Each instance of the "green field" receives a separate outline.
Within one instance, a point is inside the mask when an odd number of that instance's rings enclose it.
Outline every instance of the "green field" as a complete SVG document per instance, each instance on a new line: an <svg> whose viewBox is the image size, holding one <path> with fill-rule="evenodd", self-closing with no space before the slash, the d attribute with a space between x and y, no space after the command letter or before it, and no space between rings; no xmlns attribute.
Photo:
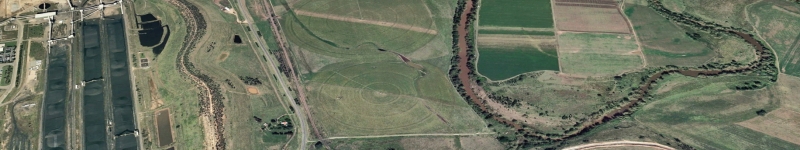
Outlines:
<svg viewBox="0 0 800 150"><path fill-rule="evenodd" d="M549 0L492 0L490 1L481 1L479 13L480 18L478 23L482 26L492 26L515 27L547 28L552 28L553 26L552 8Z"/></svg>
<svg viewBox="0 0 800 150"><path fill-rule="evenodd" d="M565 33L559 36L559 57L562 71L566 73L578 74L590 76L595 76L612 75L635 69L640 68L642 64L642 59L632 51L637 51L638 47L633 39L627 35L613 34L587 33Z"/></svg>
<svg viewBox="0 0 800 150"><path fill-rule="evenodd" d="M795 76L800 76L800 65L798 65L798 60L800 60L800 37L800 14L780 10L777 6L783 4L776 1L764 1L752 5L749 9L750 21L756 24L756 28L760 35L775 51L779 61L780 69L787 74ZM800 7L795 4L794 7Z"/></svg>
<svg viewBox="0 0 800 150"><path fill-rule="evenodd" d="M541 70L550 70L559 71L557 51L554 49L548 49L540 50L534 47L501 48L481 47L479 53L479 57L477 67L480 73L492 80L501 80L515 76L522 73Z"/></svg>
<svg viewBox="0 0 800 150"><path fill-rule="evenodd" d="M37 60L43 60L45 59L48 52L47 51L41 42L35 42L31 41L30 44L30 57Z"/></svg>
<svg viewBox="0 0 800 150"><path fill-rule="evenodd" d="M440 136L438 137L396 137L380 138L358 139L342 139L330 140L330 146L334 149L388 149L403 150L424 149L447 150L457 150L455 149L472 150L501 149L505 147L499 144L494 137L482 136ZM325 149L320 147L316 147L316 149Z"/></svg>
<svg viewBox="0 0 800 150"><path fill-rule="evenodd" d="M665 76L664 84L656 86L657 95L633 115L634 118L650 128L665 134L679 138L685 143L692 145L699 149L791 149L797 145L746 128L735 124L757 116L757 110L773 110L778 107L782 100L779 95L773 95L773 90L782 90L778 88L767 88L762 90L748 91L735 91L730 89L730 84L743 80L754 80L753 76L729 76L706 79L701 79L675 75Z"/></svg>
<svg viewBox="0 0 800 150"><path fill-rule="evenodd" d="M644 53L647 59L649 66L663 66L667 65L690 66L694 66L701 65L713 57L712 51L705 43L694 40L687 35L684 29L662 17L652 9L645 6L633 5L628 5L625 9L625 13L630 19L644 47Z"/></svg>

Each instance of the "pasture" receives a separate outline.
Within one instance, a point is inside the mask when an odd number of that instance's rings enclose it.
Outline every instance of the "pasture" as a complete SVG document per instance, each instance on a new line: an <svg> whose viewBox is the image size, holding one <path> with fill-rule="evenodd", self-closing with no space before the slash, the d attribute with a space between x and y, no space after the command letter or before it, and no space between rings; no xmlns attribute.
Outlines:
<svg viewBox="0 0 800 150"><path fill-rule="evenodd" d="M760 90L738 91L730 89L731 84L744 80L767 80L751 76L728 76L700 79L678 75L667 75L662 83L667 84L656 84L654 90L659 91L649 102L634 113L633 117L644 125L659 132L681 139L683 142L701 149L788 149L798 146L783 140L737 125L737 123L756 117L759 110L774 110L782 104L787 95L785 87L770 87Z"/></svg>
<svg viewBox="0 0 800 150"><path fill-rule="evenodd" d="M446 75L449 63L452 20L455 2L428 0L405 1L401 0L385 1L372 0L350 1L323 1L301 0L290 4L293 6L282 17L281 22L290 46L295 52L293 56L298 65L308 70L299 76L303 79L310 111L316 123L325 136L387 135L394 134L437 133L472 133L487 130L482 120L463 99L461 99ZM405 55L410 63L404 63L397 54Z"/></svg>
<svg viewBox="0 0 800 150"><path fill-rule="evenodd" d="M713 22L725 26L731 26L744 28L749 26L746 21L744 15L744 8L748 5L757 1L758 0L670 0L668 1L662 1L662 2L666 8L679 13L686 13L703 19L704 20ZM713 6L715 7L708 7Z"/></svg>
<svg viewBox="0 0 800 150"><path fill-rule="evenodd" d="M606 5L600 5L604 7L596 7L594 3L588 2L584 3L557 3L554 7L554 13L557 30L593 32L614 33L622 33L624 34L631 33L628 23L616 6L616 4Z"/></svg>
<svg viewBox="0 0 800 150"><path fill-rule="evenodd" d="M571 74L575 74L587 76L601 76L617 74L642 67L642 60L638 46L635 42L629 35L619 34L583 33L564 33L558 36L560 65L563 72Z"/></svg>
<svg viewBox="0 0 800 150"><path fill-rule="evenodd" d="M463 100L458 99L455 90L450 90L451 86L442 71L437 69L430 69L418 70L400 62L385 62L367 63L345 62L325 67L313 76L311 81L307 84L309 103L313 107L312 112L315 116L316 121L320 123L328 136L380 135L393 134L428 133L456 133L480 131L483 123L480 119ZM435 68L429 65L422 63L425 68Z"/></svg>
<svg viewBox="0 0 800 150"><path fill-rule="evenodd" d="M539 28L553 28L553 23L552 8L549 0L493 0L491 1L481 1L480 6L478 23L482 26L518 27Z"/></svg>
<svg viewBox="0 0 800 150"><path fill-rule="evenodd" d="M800 65L797 64L800 60L800 37L800 11L788 11L789 9L781 8L782 4L786 4L778 1L763 1L752 5L748 10L749 12L749 21L753 23L761 38L763 38L774 50L778 57L780 70L787 74L795 76L800 76ZM793 5L797 7L791 7L797 9L798 5L794 4ZM793 6L790 3L788 6Z"/></svg>
<svg viewBox="0 0 800 150"><path fill-rule="evenodd" d="M548 70L559 71L557 52L555 48L540 49L535 47L525 47L503 48L491 47L487 46L485 47L481 47L479 53L479 58L477 64L478 72L492 80L503 80L517 75L522 73L541 70Z"/></svg>
<svg viewBox="0 0 800 150"><path fill-rule="evenodd" d="M510 120L515 118L519 122L528 126L537 128L537 130L548 133L563 133L564 130L573 126L576 121L583 119L589 119L590 114L602 108L606 102L620 98L621 94L607 94L611 92L606 87L612 86L613 82L601 80L577 78L561 75L556 72L550 71L544 71L540 72L528 73L518 76L516 81L510 81L491 82L483 86L487 91L494 96L520 100L519 106L507 106L510 110L502 109L498 109L497 113L502 114L502 117Z"/></svg>
<svg viewBox="0 0 800 150"><path fill-rule="evenodd" d="M347 139L338 139L330 140L330 146L334 149L410 149L425 149L448 150L454 150L458 149L469 150L500 149L505 148L494 137L488 136L442 136L430 137L421 136L417 137L393 137L373 138L357 139L359 138ZM316 147L316 149L324 149L320 147Z"/></svg>
<svg viewBox="0 0 800 150"><path fill-rule="evenodd" d="M800 78L783 74L781 74L776 85L773 87L769 88L769 93L775 95L774 99L780 100L780 107L767 113L762 116L758 116L742 122L737 123L738 125L766 134L795 144L800 145L800 130L796 127L800 125L800 103L800 99L793 89L800 88Z"/></svg>
<svg viewBox="0 0 800 150"><path fill-rule="evenodd" d="M644 48L644 53L647 59L649 66L663 66L667 65L690 66L702 65L713 57L712 51L706 43L692 39L686 34L688 31L666 19L650 8L645 6L633 5L626 5L625 13L630 19L637 33L638 37Z"/></svg>

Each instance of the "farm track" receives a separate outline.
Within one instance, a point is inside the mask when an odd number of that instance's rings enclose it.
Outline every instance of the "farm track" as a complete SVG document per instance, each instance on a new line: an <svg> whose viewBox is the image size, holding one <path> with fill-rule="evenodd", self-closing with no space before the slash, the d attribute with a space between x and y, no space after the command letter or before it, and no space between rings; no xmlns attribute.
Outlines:
<svg viewBox="0 0 800 150"><path fill-rule="evenodd" d="M222 102L224 98L221 94L219 87L210 77L200 72L189 59L189 55L193 50L199 39L205 35L206 25L205 19L198 8L186 0L173 0L168 1L179 8L187 27L187 33L184 38L184 42L178 53L178 59L176 59L176 64L179 71L190 78L196 85L199 91L199 98L200 110L199 114L204 133L204 142L206 145L206 149L216 149L221 150L226 149L226 142L224 138L224 113L223 115L224 106Z"/></svg>
<svg viewBox="0 0 800 150"><path fill-rule="evenodd" d="M748 64L725 64L732 66L721 69L713 69L713 65L704 65L700 67L690 68L669 67L663 68L658 68L648 76L633 93L638 94L629 102L625 103L610 111L600 111L601 117L583 123L576 129L561 135L545 135L528 131L524 131L527 137L535 137L543 140L552 141L562 141L582 134L601 124L625 115L631 112L630 109L639 105L649 93L650 86L665 75L676 73L681 75L694 77L701 76L714 76L728 74L737 74L742 72L763 71L772 76L772 82L776 81L777 69L774 64L774 55L763 45L761 41L754 39L752 35L744 33L739 29L731 27L726 27L708 22L703 21L693 17L673 12L667 9L661 4L659 0L649 0L650 6L670 20L687 25L696 27L709 32L727 33L741 38L754 47L757 58L758 59ZM457 66L460 70L458 76L461 83L465 87L466 98L469 99L483 111L489 111L480 98L475 95L476 92L486 92L481 88L473 88L478 86L472 86L473 80L470 79L471 70L472 66L467 65L473 60L466 54L473 49L468 44L469 38L467 32L472 18L467 17L472 14L474 1L470 0L465 0L466 3L457 29L458 51L459 62ZM512 126L516 129L522 129L522 125L516 124L508 121L496 115L491 115L493 119Z"/></svg>
<svg viewBox="0 0 800 150"><path fill-rule="evenodd" d="M331 14L325 14L305 11L299 10L293 10L295 14L313 17L322 18L340 21L368 24L381 26L413 31L423 33L436 35L437 31L436 30L419 27L412 25L397 23L381 21L370 20L366 20L357 18L352 18L344 16L339 16Z"/></svg>

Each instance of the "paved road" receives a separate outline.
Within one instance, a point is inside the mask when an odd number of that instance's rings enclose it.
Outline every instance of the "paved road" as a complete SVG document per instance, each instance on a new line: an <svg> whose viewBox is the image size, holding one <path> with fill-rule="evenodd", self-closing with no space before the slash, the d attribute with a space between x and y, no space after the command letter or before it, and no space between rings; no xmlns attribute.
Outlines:
<svg viewBox="0 0 800 150"><path fill-rule="evenodd" d="M628 148L639 147L660 150L675 150L674 148L664 145L656 143L649 142L645 142L629 141L624 140L622 141L617 141L605 142L585 144L566 148L563 150L585 150L605 148L617 149L622 148Z"/></svg>
<svg viewBox="0 0 800 150"><path fill-rule="evenodd" d="M272 73L280 73L276 66L280 64L273 63L275 58L270 55L268 51L266 42L257 33L258 29L253 23L252 19L246 6L245 5L245 0L238 0L238 4L242 14L247 24L250 29L250 33L259 46L257 47L265 54L269 68L272 70ZM308 134L309 134L304 112L303 111L302 107L299 106L293 101L294 99L291 93L287 87L283 75L277 74L279 84L280 82L281 89L291 105L294 109L300 125L301 144L299 149L303 150L307 149L306 144L308 140Z"/></svg>

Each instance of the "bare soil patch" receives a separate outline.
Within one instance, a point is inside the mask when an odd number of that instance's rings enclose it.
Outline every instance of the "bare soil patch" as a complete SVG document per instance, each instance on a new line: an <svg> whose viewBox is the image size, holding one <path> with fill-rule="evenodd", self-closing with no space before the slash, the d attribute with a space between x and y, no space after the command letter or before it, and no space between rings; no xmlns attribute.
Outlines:
<svg viewBox="0 0 800 150"><path fill-rule="evenodd" d="M537 46L541 44L548 44L555 45L556 43L555 37L549 36L542 36L520 35L516 35L494 34L482 34L477 37L477 42L480 47L501 47L505 48L514 47L533 47Z"/></svg>
<svg viewBox="0 0 800 150"><path fill-rule="evenodd" d="M554 6L554 16L558 30L591 32L618 33L628 34L632 32L625 19L622 15L618 8L614 7L607 8L603 7L589 7L570 5L557 5Z"/></svg>
<svg viewBox="0 0 800 150"><path fill-rule="evenodd" d="M430 34L434 34L434 35L438 33L436 30L404 24L389 22L370 20L366 20L355 18L340 16L335 15L331 14L324 14L318 13L299 10L294 10L296 14L301 15L328 19L340 21L369 24L382 26L396 28L401 29Z"/></svg>
<svg viewBox="0 0 800 150"><path fill-rule="evenodd" d="M256 87L248 86L247 88L247 92L250 94L255 95L260 93L260 92Z"/></svg>
<svg viewBox="0 0 800 150"><path fill-rule="evenodd" d="M229 52L222 52L224 53L220 54L217 60L219 61L223 61L227 59L226 58L229 56Z"/></svg>

